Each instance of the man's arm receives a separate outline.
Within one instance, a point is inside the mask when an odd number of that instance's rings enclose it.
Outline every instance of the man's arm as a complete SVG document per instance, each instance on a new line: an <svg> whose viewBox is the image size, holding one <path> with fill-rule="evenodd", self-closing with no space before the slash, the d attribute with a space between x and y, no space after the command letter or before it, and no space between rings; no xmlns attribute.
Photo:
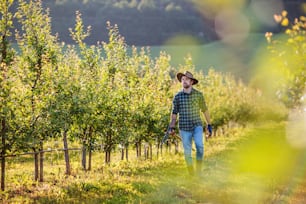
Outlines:
<svg viewBox="0 0 306 204"><path fill-rule="evenodd" d="M210 117L210 115L207 109L204 113L205 118L208 126L208 124L211 124Z"/></svg>
<svg viewBox="0 0 306 204"><path fill-rule="evenodd" d="M177 118L177 114L171 114L171 117L170 128L175 128Z"/></svg>

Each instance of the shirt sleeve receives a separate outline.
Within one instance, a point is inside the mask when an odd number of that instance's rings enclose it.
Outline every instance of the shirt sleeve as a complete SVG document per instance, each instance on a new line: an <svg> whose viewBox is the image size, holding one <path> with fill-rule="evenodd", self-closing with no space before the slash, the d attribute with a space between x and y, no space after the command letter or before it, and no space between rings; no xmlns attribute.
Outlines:
<svg viewBox="0 0 306 204"><path fill-rule="evenodd" d="M202 93L200 95L200 105L199 103L201 111L204 112L208 110L205 99Z"/></svg>
<svg viewBox="0 0 306 204"><path fill-rule="evenodd" d="M172 105L172 114L178 114L179 110L179 104L177 95L176 95L173 100Z"/></svg>

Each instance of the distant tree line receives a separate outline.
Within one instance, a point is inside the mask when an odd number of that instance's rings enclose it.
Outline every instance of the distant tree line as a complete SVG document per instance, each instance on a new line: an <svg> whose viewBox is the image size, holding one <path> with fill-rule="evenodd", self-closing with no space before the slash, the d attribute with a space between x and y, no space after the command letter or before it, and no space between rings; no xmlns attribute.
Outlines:
<svg viewBox="0 0 306 204"><path fill-rule="evenodd" d="M68 29L74 26L75 18L75 12L80 10L85 25L91 25L92 28L90 36L86 39L86 43L95 45L97 41L104 41L108 39L108 31L105 29L107 20L118 25L123 36L125 36L127 44L143 46L148 45L159 45L163 44L170 38L178 34L189 35L193 36L200 44L218 40L218 37L214 30L214 24L213 20L201 15L197 8L190 0L105 0L101 1L95 0L43 0L43 6L50 9L50 15L52 19L52 33L59 33L59 40L69 44L74 43L71 39ZM296 0L292 1L284 1L286 11L294 16L300 16L302 11L297 10L303 1ZM271 28L260 28L256 27L253 32L263 32L267 30L271 30Z"/></svg>

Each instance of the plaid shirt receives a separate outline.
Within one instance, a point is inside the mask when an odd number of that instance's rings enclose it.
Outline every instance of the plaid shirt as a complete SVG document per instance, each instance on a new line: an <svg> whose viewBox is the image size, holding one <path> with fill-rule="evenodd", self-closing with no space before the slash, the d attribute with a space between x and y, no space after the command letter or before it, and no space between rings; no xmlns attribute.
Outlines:
<svg viewBox="0 0 306 204"><path fill-rule="evenodd" d="M193 88L192 89L191 93L186 93L182 90L175 95L173 100L172 113L173 114L179 114L179 129L186 131L193 131L194 128L198 126L203 126L203 123L200 114L202 110L203 114L207 109L206 103L203 94L199 91Z"/></svg>

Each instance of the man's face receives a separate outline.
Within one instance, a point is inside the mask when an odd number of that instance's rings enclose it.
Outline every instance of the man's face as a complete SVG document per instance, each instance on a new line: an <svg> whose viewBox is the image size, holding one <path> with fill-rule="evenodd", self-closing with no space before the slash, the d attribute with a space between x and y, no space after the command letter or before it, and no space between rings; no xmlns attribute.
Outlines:
<svg viewBox="0 0 306 204"><path fill-rule="evenodd" d="M193 80L185 76L184 75L181 79L181 81L183 88L188 89L191 85L192 87L193 81Z"/></svg>

